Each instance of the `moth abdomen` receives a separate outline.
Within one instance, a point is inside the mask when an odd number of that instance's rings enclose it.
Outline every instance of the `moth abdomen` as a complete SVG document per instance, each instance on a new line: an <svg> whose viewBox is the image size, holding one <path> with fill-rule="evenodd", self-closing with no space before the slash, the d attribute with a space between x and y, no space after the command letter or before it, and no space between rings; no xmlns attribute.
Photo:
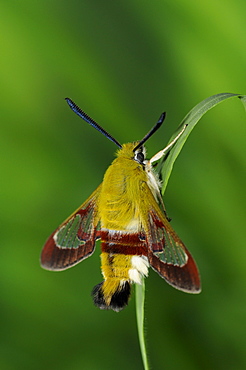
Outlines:
<svg viewBox="0 0 246 370"><path fill-rule="evenodd" d="M128 303L130 297L131 289L130 283L128 281L124 281L124 282L119 284L117 290L110 296L112 297L107 297L104 292L103 285L105 284L105 280L104 282L100 283L94 287L92 293L94 304L101 309L103 309L107 310L111 309L117 312L121 311Z"/></svg>

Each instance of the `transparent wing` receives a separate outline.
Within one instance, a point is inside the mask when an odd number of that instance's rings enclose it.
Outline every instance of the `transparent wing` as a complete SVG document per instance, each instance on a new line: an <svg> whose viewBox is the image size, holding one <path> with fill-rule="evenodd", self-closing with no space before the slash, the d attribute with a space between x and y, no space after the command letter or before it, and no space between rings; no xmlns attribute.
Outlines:
<svg viewBox="0 0 246 370"><path fill-rule="evenodd" d="M152 194L149 188L144 191L148 193L148 211L145 218L143 218L148 220L144 223L144 229L146 236L146 241L148 249L148 257L151 267L172 286L180 290L191 293L199 293L201 289L200 284L200 279L198 269L193 258L181 240L172 228L166 217L159 207Z"/></svg>
<svg viewBox="0 0 246 370"><path fill-rule="evenodd" d="M97 226L99 222L97 215L97 202L101 187L101 184L84 204L80 207L65 221L53 232L44 245L41 255L41 264L43 268L50 270L64 270L78 263L89 256L94 252Z"/></svg>

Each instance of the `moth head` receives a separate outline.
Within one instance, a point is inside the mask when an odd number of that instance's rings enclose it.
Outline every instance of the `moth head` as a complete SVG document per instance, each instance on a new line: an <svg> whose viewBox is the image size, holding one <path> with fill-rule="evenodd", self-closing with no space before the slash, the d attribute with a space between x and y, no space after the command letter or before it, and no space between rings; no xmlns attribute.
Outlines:
<svg viewBox="0 0 246 370"><path fill-rule="evenodd" d="M146 152L146 150L144 146L142 144L141 146L137 148L134 152L134 160L141 164L145 164Z"/></svg>

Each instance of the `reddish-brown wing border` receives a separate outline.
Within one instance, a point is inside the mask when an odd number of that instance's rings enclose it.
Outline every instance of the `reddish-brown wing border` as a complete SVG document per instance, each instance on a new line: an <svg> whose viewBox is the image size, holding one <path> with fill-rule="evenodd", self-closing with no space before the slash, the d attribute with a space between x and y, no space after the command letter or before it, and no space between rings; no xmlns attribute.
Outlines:
<svg viewBox="0 0 246 370"><path fill-rule="evenodd" d="M199 272L195 262L192 256L176 233L175 233L166 217L161 210L147 184L145 191L147 195L148 202L144 207L148 210L143 218L144 229L146 236L146 242L148 249L148 259L151 266L154 270L172 286L182 291L190 293L199 293L201 290L201 286ZM169 260L169 261L162 256L165 255L165 248L169 249L170 255L172 254L177 256L177 251L181 251L181 262Z"/></svg>
<svg viewBox="0 0 246 370"><path fill-rule="evenodd" d="M99 221L97 215L97 201L101 188L101 184L86 201L53 232L44 245L41 255L41 266L48 270L64 270L78 263L89 256L94 252L96 236L96 229ZM65 236L66 242L59 242L58 234L63 230L65 230ZM74 225L76 220L76 228ZM76 243L74 242L76 237Z"/></svg>

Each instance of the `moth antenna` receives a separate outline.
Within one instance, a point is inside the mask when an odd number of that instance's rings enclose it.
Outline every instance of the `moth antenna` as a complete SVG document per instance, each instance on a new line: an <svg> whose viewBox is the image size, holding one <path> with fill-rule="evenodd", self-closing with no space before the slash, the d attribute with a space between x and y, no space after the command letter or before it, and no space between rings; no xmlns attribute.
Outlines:
<svg viewBox="0 0 246 370"><path fill-rule="evenodd" d="M188 124L186 124L176 137L162 150L155 154L149 161L151 163L152 163L160 159L176 142L179 138L184 132Z"/></svg>
<svg viewBox="0 0 246 370"><path fill-rule="evenodd" d="M120 148L122 148L122 145L113 137L104 129L91 118L83 111L82 111L80 107L75 104L70 98L65 98L69 106L73 111L74 112L85 121L90 124L90 125L96 129L106 137L113 142Z"/></svg>
<svg viewBox="0 0 246 370"><path fill-rule="evenodd" d="M144 137L137 145L133 150L133 152L134 152L148 140L160 127L165 119L166 113L162 113L159 119L156 124L152 128Z"/></svg>

